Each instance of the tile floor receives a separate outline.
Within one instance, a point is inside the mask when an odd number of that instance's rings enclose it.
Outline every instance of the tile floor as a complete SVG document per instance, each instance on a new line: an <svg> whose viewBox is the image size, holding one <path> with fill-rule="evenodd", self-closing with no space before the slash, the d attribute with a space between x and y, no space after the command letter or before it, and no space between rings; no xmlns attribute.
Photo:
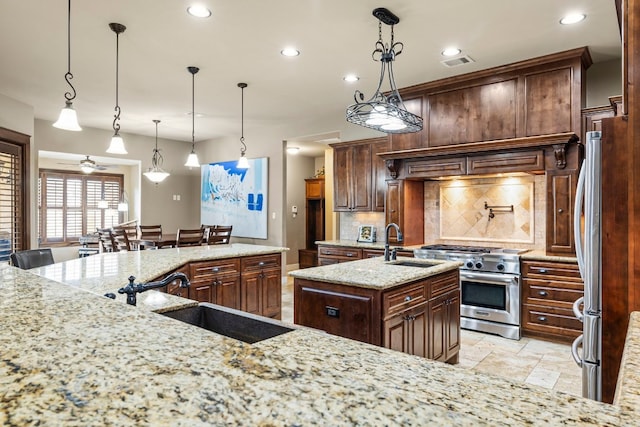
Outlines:
<svg viewBox="0 0 640 427"><path fill-rule="evenodd" d="M508 339L488 334L462 330L461 334L460 367L518 380L527 383L580 396L581 392L581 370L575 363L572 358L569 344L561 344L530 338L523 338L518 341ZM282 312L282 320L286 322L293 322L293 278L288 277L285 285L283 279Z"/></svg>

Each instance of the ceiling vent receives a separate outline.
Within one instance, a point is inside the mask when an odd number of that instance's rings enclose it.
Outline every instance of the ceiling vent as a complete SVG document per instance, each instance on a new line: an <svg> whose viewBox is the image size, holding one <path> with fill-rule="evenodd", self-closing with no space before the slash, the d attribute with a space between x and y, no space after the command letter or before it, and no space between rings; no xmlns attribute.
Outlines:
<svg viewBox="0 0 640 427"><path fill-rule="evenodd" d="M441 61L440 61L444 66L449 67L455 67L469 63L471 63L475 62L472 58L467 55L466 55L454 58Z"/></svg>

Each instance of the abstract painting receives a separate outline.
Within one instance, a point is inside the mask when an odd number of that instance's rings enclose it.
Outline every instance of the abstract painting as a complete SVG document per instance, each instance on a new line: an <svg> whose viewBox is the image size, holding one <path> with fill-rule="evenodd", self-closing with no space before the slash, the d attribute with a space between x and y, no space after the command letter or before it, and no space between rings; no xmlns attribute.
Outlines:
<svg viewBox="0 0 640 427"><path fill-rule="evenodd" d="M201 165L201 223L207 225L233 225L232 236L262 239L267 239L267 203L268 181L268 158L263 158L249 159L250 168L246 169L237 169L237 161L218 162Z"/></svg>

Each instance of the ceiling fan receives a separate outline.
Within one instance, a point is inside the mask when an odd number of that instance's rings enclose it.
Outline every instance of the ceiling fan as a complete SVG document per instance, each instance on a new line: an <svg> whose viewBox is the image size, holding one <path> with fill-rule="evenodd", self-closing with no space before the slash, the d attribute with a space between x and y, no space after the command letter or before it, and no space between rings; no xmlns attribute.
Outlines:
<svg viewBox="0 0 640 427"><path fill-rule="evenodd" d="M89 174L95 171L102 171L106 170L114 165L106 165L98 164L93 160L89 158L91 157L87 154L85 159L80 160L80 162L76 164L66 163L60 163L58 164L73 165L77 165L84 173Z"/></svg>

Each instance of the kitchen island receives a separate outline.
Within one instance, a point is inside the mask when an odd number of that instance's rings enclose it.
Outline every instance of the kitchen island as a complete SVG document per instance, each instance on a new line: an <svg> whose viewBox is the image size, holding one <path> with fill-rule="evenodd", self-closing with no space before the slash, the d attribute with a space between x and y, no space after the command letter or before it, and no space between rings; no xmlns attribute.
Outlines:
<svg viewBox="0 0 640 427"><path fill-rule="evenodd" d="M467 426L490 425L632 425L638 418L636 402L640 393L634 368L640 360L635 338L630 343L623 372L629 376L618 399L621 406L604 404L460 368L304 328L251 345L203 330L146 310L102 297L100 292L84 292L82 275L94 290L98 281L87 272L78 271L78 276L60 276L56 281L5 265L0 268L0 348L0 424L11 425L341 425L450 425ZM121 285L120 278L132 272L122 267L137 263L138 253L121 254L111 289ZM151 279L171 270L171 266L141 266ZM638 337L640 323L633 321L629 337ZM66 277L73 286L61 282ZM68 271L64 265L55 268Z"/></svg>

